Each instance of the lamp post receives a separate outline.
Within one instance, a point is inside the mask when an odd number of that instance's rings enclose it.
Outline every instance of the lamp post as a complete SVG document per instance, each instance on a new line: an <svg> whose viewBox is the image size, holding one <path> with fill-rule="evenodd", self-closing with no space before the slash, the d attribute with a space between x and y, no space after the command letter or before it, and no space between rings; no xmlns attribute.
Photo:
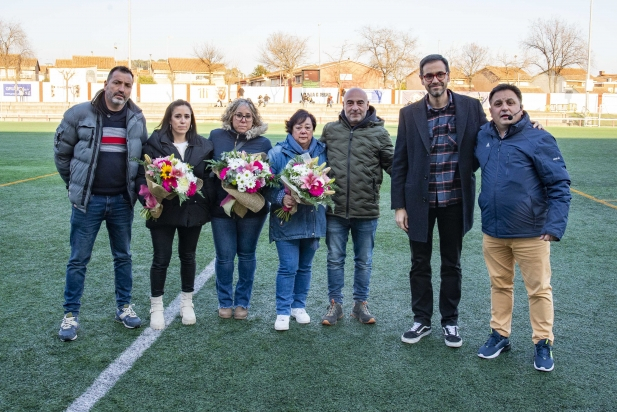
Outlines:
<svg viewBox="0 0 617 412"><path fill-rule="evenodd" d="M319 86L321 89L321 56L320 37L320 31L321 23L318 23L318 59L319 79Z"/></svg>
<svg viewBox="0 0 617 412"><path fill-rule="evenodd" d="M585 101L585 117L584 124L587 125L587 114L590 112L589 107L589 89L591 81L590 75L591 63L591 48L592 26L592 16L593 0L590 0L589 26L588 45L588 52L587 73L585 85L586 94Z"/></svg>
<svg viewBox="0 0 617 412"><path fill-rule="evenodd" d="M128 0L128 68L130 69L132 68L131 63L131 2L132 1Z"/></svg>

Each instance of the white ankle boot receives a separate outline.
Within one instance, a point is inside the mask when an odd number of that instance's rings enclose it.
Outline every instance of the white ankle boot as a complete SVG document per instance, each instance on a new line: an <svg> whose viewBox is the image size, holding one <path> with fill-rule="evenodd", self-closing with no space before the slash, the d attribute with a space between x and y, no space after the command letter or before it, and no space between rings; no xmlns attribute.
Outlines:
<svg viewBox="0 0 617 412"><path fill-rule="evenodd" d="M150 328L157 330L161 330L165 328L164 312L163 299L163 295L158 297L150 297L151 302L150 317L151 315Z"/></svg>
<svg viewBox="0 0 617 412"><path fill-rule="evenodd" d="M185 325L191 325L196 323L196 318L194 310L194 306L192 302L192 298L193 294L192 292L181 292L180 312L182 319L182 323Z"/></svg>

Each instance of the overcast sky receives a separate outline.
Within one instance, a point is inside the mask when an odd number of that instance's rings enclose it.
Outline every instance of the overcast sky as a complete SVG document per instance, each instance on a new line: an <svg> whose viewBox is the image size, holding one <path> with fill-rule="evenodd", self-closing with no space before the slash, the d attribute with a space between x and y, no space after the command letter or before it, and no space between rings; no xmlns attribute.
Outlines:
<svg viewBox="0 0 617 412"><path fill-rule="evenodd" d="M212 42L225 52L228 65L237 66L245 73L250 73L258 63L261 46L271 32L278 31L309 38L310 56L308 63L318 63L321 48L321 62L329 61L327 53L335 55L345 41L353 43L358 41L358 32L363 26L384 27L410 31L419 41L418 56L437 52L444 53L472 42L489 48L492 55L501 52L521 56L520 42L524 39L533 20L557 17L576 25L586 40L589 28L590 0L518 0L514 1L446 0L423 1L407 0L314 0L310 1L256 0L249 1L211 0L131 0L131 58L136 59L163 59L167 57L193 57L194 46L205 41ZM73 55L115 56L119 60L129 56L129 0L26 0L14 1L2 0L0 19L20 22L27 33L36 56L41 64L54 63L56 58L69 58ZM592 75L601 70L617 74L617 0L594 0L593 5L592 36ZM358 59L354 53L349 54L350 59Z"/></svg>

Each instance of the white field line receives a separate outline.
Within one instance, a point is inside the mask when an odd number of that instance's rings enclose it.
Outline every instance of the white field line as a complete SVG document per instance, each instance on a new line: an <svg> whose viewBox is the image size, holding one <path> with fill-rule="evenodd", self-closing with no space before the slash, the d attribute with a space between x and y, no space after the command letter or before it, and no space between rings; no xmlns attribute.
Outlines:
<svg viewBox="0 0 617 412"><path fill-rule="evenodd" d="M112 364L105 369L88 389L67 408L66 412L77 412L88 411L113 387L123 374L130 370L132 366L142 355L156 340L164 330L154 330L149 327L147 327L130 347L125 350ZM212 260L195 280L194 291L194 295L201 289L206 282L214 273L214 260ZM164 313L166 327L170 325L179 314L181 294L179 294L167 308Z"/></svg>

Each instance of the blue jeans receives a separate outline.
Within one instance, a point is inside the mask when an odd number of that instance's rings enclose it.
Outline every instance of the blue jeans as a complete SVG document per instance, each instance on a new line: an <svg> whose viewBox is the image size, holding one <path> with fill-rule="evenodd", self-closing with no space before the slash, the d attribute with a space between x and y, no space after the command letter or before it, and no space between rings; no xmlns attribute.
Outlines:
<svg viewBox="0 0 617 412"><path fill-rule="evenodd" d="M311 238L300 239L276 241L276 245L279 258L279 266L276 281L276 311L277 315L290 315L292 308L305 308L312 275L312 262L317 249L319 246L319 239Z"/></svg>
<svg viewBox="0 0 617 412"><path fill-rule="evenodd" d="M64 313L72 312L74 316L80 313L80 300L83 294L86 271L86 267L90 260L94 243L103 221L105 221L108 232L111 250L114 262L115 286L116 303L118 308L131 302L132 280L132 259L130 249L131 232L134 212L131 203L121 195L111 196L92 195L88 204L86 214L73 207L70 221L71 225L70 236L71 254L67 265L66 276Z"/></svg>
<svg viewBox="0 0 617 412"><path fill-rule="evenodd" d="M341 304L343 303L344 269L349 231L351 231L354 251L354 272L353 299L360 302L368 300L370 279L372 270L372 256L378 219L360 219L354 218L348 219L327 215L326 243L328 248L327 264L328 280L328 291L329 299Z"/></svg>
<svg viewBox="0 0 617 412"><path fill-rule="evenodd" d="M216 255L215 269L216 273L216 286L219 304L219 308L228 308L236 306L249 307L257 261L256 260L256 251L257 243L267 215L250 218L219 218L213 217L211 223ZM236 255L238 256L238 279L235 290L235 296L233 290L234 262Z"/></svg>

